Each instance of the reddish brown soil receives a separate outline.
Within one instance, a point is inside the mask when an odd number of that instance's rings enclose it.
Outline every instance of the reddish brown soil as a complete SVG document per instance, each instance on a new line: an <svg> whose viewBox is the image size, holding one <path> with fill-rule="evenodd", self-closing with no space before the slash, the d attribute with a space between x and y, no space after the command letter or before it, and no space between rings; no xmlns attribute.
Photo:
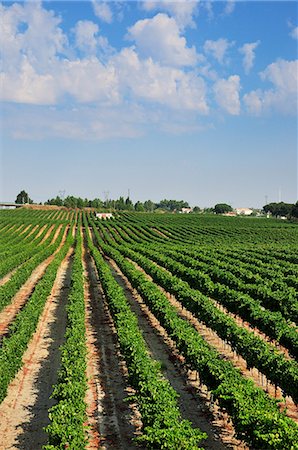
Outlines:
<svg viewBox="0 0 298 450"><path fill-rule="evenodd" d="M33 231L37 231L35 230L40 226L38 225L37 225L33 227L32 228L30 232L25 238L26 239L27 239L35 232ZM22 232L21 234L23 234Z"/></svg>
<svg viewBox="0 0 298 450"><path fill-rule="evenodd" d="M66 237L66 230L64 236L57 250L50 256L40 264L36 268L32 273L28 279L17 293L13 298L10 304L5 307L0 313L0 336L3 336L7 331L9 326L12 322L18 312L23 306L33 291L37 283L42 277L46 269L50 263L53 259L55 255L60 249L65 241Z"/></svg>
<svg viewBox="0 0 298 450"><path fill-rule="evenodd" d="M220 353L224 359L230 360L235 367L239 368L244 377L252 379L257 386L265 391L272 397L283 400L281 388L277 388L261 373L256 368L248 370L246 361L232 349L230 345L220 338L216 333L201 322L192 314L181 305L174 296L165 291L162 287L158 286L158 287L167 297L169 301L177 310L180 316L186 319L191 323L204 339ZM286 399L280 403L280 409L282 410L286 408L286 415L298 423L298 409L291 397L286 397ZM152 281L151 277L139 266L134 262L130 260L140 272L141 271Z"/></svg>
<svg viewBox="0 0 298 450"><path fill-rule="evenodd" d="M288 349L287 349L278 343L277 341L269 339L269 338L266 334L261 331L256 327L252 327L249 322L245 321L239 316L233 313L230 313L225 307L215 300L209 297L210 300L212 300L216 307L226 314L230 317L234 319L238 326L242 327L253 333L257 336L265 341L275 347L278 352L282 353L285 358L289 360L296 360L289 353Z"/></svg>
<svg viewBox="0 0 298 450"><path fill-rule="evenodd" d="M169 238L170 237L166 235L156 228L152 227L152 231L153 230L157 233L162 237L168 240Z"/></svg>
<svg viewBox="0 0 298 450"><path fill-rule="evenodd" d="M33 230L34 228L30 223L29 225L23 228L22 230L19 234L20 237L22 235L27 232L25 231L29 231L28 230L31 226Z"/></svg>
<svg viewBox="0 0 298 450"><path fill-rule="evenodd" d="M40 228L35 238L36 239L40 236L47 226L48 225L45 225L41 227Z"/></svg>
<svg viewBox="0 0 298 450"><path fill-rule="evenodd" d="M52 386L57 380L57 375L60 364L60 354L59 347L63 344L66 324L66 304L69 291L71 267L71 255L74 250L71 249L59 268L55 282L40 319L36 330L23 357L23 366L9 386L7 395L0 407L0 429L1 441L0 448L4 450L34 450L41 449L47 441L47 436L43 429L49 423L48 410L54 403L50 398L52 391Z"/></svg>
<svg viewBox="0 0 298 450"><path fill-rule="evenodd" d="M183 364L184 358L180 356L173 341L170 339L165 330L130 284L128 280L122 273L114 261L108 259L115 278L119 284L124 290L132 311L137 315L139 326L153 358L161 362L163 373L175 390L179 395L179 406L183 418L191 421L194 427L197 427L206 432L208 436L207 440L202 443L203 447L211 450L221 450L228 448L249 449L246 445L234 437L234 431L231 425L227 421L227 416L220 410L218 406L210 402L210 394L206 387L200 386L199 381L195 373L187 371Z"/></svg>
<svg viewBox="0 0 298 450"><path fill-rule="evenodd" d="M17 269L18 268L14 269L3 277L1 278L0 282L0 286L1 286L8 282L14 273L15 273ZM1 322L1 315L0 317L0 324Z"/></svg>
<svg viewBox="0 0 298 450"><path fill-rule="evenodd" d="M21 265L11 271L3 277L1 278L0 282L0 286L1 286L8 282L13 275L16 271ZM47 239L51 232L53 228L53 226L52 225L42 240L38 245L38 246L40 245ZM39 231L34 240L37 239L44 230L45 226L39 230ZM51 241L53 242L55 241L55 237L56 237L56 239L58 234L56 232L54 239ZM1 314L0 316L0 324L1 324ZM59 230L61 230L61 227L59 227ZM0 329L1 329L1 325L0 325Z"/></svg>
<svg viewBox="0 0 298 450"><path fill-rule="evenodd" d="M59 226L56 231L51 242L52 245L56 240L61 230L62 226L63 225L59 225ZM47 236L49 236L52 230L51 230L49 234L47 232Z"/></svg>
<svg viewBox="0 0 298 450"><path fill-rule="evenodd" d="M45 235L42 240L38 245L42 245L44 243L51 233L54 227L54 225L51 225L48 229L46 233L45 234ZM39 232L37 237L44 231L44 227L43 230Z"/></svg>
<svg viewBox="0 0 298 450"><path fill-rule="evenodd" d="M54 205L35 205L31 204L33 205L25 205L21 208L33 210L67 210L67 208L65 207L61 207Z"/></svg>
<svg viewBox="0 0 298 450"><path fill-rule="evenodd" d="M138 412L123 400L132 392L127 385L127 380L125 364L121 358L118 347L115 329L104 297L101 291L94 264L89 254L84 250L84 263L86 279L85 285L86 305L86 322L88 353L88 362L89 388L87 393L88 407L88 423L90 427L90 445L88 449L100 448L110 450L135 450L139 448L133 443L133 439L140 427Z"/></svg>

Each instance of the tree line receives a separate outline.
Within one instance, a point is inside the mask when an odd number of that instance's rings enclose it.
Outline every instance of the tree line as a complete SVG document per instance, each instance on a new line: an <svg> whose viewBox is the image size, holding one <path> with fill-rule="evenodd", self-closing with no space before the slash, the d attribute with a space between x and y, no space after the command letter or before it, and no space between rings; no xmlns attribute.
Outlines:
<svg viewBox="0 0 298 450"><path fill-rule="evenodd" d="M125 199L122 195L117 199L111 199L103 200L99 198L92 199L77 197L71 195L64 198L57 196L46 201L43 205L55 205L60 207L73 208L84 208L88 207L98 209L102 209L126 211L152 212L159 209L171 212L180 211L184 208L189 208L189 203L183 200L170 200L164 199L159 202L154 202L151 200L147 200L143 202L139 201L133 203L129 196ZM15 203L22 204L32 204L33 201L25 190L23 190L17 195ZM193 208L193 212L199 212L201 209L197 206Z"/></svg>
<svg viewBox="0 0 298 450"><path fill-rule="evenodd" d="M45 202L46 205L52 205L63 206L69 208L82 208L89 207L99 209L104 209L122 211L152 212L159 209L168 211L170 212L179 211L183 208L189 208L188 202L181 200L169 200L165 199L158 202L154 202L151 200L147 200L143 202L138 201L134 204L129 197L125 198L121 196L117 199L108 199L104 201L99 198L97 198L90 200L86 198L84 199L80 197L69 196L64 199L58 196L57 197L50 199ZM197 206L195 210L201 210Z"/></svg>
<svg viewBox="0 0 298 450"><path fill-rule="evenodd" d="M270 203L264 206L263 209L265 213L269 213L273 215L275 217L279 217L298 218L298 201L294 204L281 202L277 203Z"/></svg>
<svg viewBox="0 0 298 450"><path fill-rule="evenodd" d="M122 196L115 200L111 199L104 200L97 198L92 200L85 198L70 196L63 198L57 196L48 200L43 204L48 205L55 205L61 207L82 209L88 207L98 209L122 211L129 211L148 212L159 211L178 212L185 208L189 208L189 202L182 200L170 200L164 199L159 202L154 202L151 200L133 202L129 197L125 198ZM270 203L262 207L263 211L270 214L275 217L298 218L298 201L294 204L281 202L277 203ZM225 203L220 203L211 208L204 208L204 212L220 214L233 211L232 207ZM24 189L17 196L15 202L19 204L32 204L33 201ZM201 209L197 206L191 209L195 213L201 212Z"/></svg>

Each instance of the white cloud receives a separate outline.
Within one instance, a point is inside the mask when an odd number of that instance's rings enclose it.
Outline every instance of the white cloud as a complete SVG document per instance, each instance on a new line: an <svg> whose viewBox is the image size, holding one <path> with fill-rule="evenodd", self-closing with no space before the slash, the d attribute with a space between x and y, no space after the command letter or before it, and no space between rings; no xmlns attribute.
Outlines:
<svg viewBox="0 0 298 450"><path fill-rule="evenodd" d="M50 54L51 58L41 71L35 55L35 42L32 50L28 43L22 42L16 53L18 62L11 73L1 73L1 80L3 84L2 97L4 101L37 105L56 105L74 102L78 104L91 103L101 104L102 108L123 104L127 97L131 103L147 102L172 109L192 110L204 114L209 112L205 97L205 82L193 71L186 72L176 66L194 63L196 56L195 49L187 49L185 39L180 36L175 20L161 14L148 22L138 22L131 30L143 52L142 58L134 47L124 48L121 52L108 54L105 63L101 62L97 56L96 49L100 47L107 47L109 43L103 38L97 36L99 30L97 25L90 21L79 21L74 28L76 46L87 53L84 58L76 57L74 51L71 58L61 58L57 53L61 46L56 45L56 54L52 49ZM165 41L154 61L146 52L146 34L152 25L155 36L159 32L164 33ZM58 21L53 21L53 16L49 14L48 18L52 27L44 25L55 42L56 37L52 36L54 30L61 35L57 26ZM35 36L34 24L27 19L30 32ZM157 59L170 66L163 66ZM42 44L46 45L47 41L46 36ZM44 50L41 44L38 53ZM24 13L24 8L17 11ZM160 26L165 24L165 30Z"/></svg>
<svg viewBox="0 0 298 450"><path fill-rule="evenodd" d="M253 91L249 93L244 95L243 100L246 106L247 110L251 113L255 115L257 115L261 114L263 107L263 95L262 91L260 89Z"/></svg>
<svg viewBox="0 0 298 450"><path fill-rule="evenodd" d="M297 92L298 64L298 60L288 61L281 59L276 62L269 65L260 75L263 80L268 80L272 82L278 89L284 90L290 93L294 93Z"/></svg>
<svg viewBox="0 0 298 450"><path fill-rule="evenodd" d="M209 40L205 41L204 45L203 47L206 54L210 54L221 64L225 63L224 62L226 53L229 48L234 45L234 42L228 42L228 40L223 38L221 38L215 41Z"/></svg>
<svg viewBox="0 0 298 450"><path fill-rule="evenodd" d="M76 46L81 50L85 51L89 53L95 53L98 44L96 35L99 31L98 25L93 22L87 20L81 21L80 19L77 23L74 29L75 34Z"/></svg>
<svg viewBox="0 0 298 450"><path fill-rule="evenodd" d="M126 48L121 51L121 53L114 58L113 63L119 76L119 81L123 90L137 98L156 103L176 109L194 110L203 114L208 114L208 108L205 97L206 91L204 81L193 72L186 73L179 69L162 66L150 58L144 59L140 59L134 48Z"/></svg>
<svg viewBox="0 0 298 450"><path fill-rule="evenodd" d="M112 23L113 19L113 14L111 9L108 3L103 1L93 0L92 3L95 15L100 19L105 22L108 23Z"/></svg>
<svg viewBox="0 0 298 450"><path fill-rule="evenodd" d="M29 62L40 72L46 71L55 59L57 53L64 53L68 44L67 37L59 26L61 19L55 16L54 13L43 8L39 2L29 2L22 5L18 4L14 4L10 7L0 6L1 35L0 36L2 45L1 47L2 59L6 70L14 70L22 61L23 55L26 55Z"/></svg>
<svg viewBox="0 0 298 450"><path fill-rule="evenodd" d="M36 140L57 137L61 138L84 140L103 140L113 138L135 138L143 134L145 126L148 124L148 118L132 105L126 105L108 108L108 109L86 105L81 105L76 108L57 108L42 106L37 107L30 105L11 105L5 105L5 112L4 125L9 135L16 139L23 139Z"/></svg>
<svg viewBox="0 0 298 450"><path fill-rule="evenodd" d="M10 101L18 103L24 103L41 105L44 104L50 105L56 103L58 98L57 85L54 77L50 74L38 74L25 56L21 64L21 65L19 74L0 73L0 84L3 88L1 91L1 97L2 101Z"/></svg>
<svg viewBox="0 0 298 450"><path fill-rule="evenodd" d="M216 101L221 108L227 112L232 115L240 115L240 99L239 95L240 87L240 77L237 75L233 75L226 79L220 79L214 83L213 89Z"/></svg>
<svg viewBox="0 0 298 450"><path fill-rule="evenodd" d="M285 114L297 114L298 84L298 60L288 61L281 59L271 64L259 75L264 82L269 82L274 86L270 89L264 90L259 89L252 91L244 96L244 102L246 105L249 112L257 115L262 113L275 111L284 113Z"/></svg>
<svg viewBox="0 0 298 450"><path fill-rule="evenodd" d="M235 8L235 0L227 0L226 5L225 3L224 14L227 15L231 15Z"/></svg>
<svg viewBox="0 0 298 450"><path fill-rule="evenodd" d="M97 58L79 59L73 61L65 60L52 64L52 70L46 74L38 74L25 56L19 72L13 76L1 72L0 79L3 87L1 95L3 101L10 101L20 103L25 103L39 105L55 105L62 101L66 95L71 96L76 101L80 103L87 103L102 102L102 104L114 104L119 102L120 96L118 89L118 80L115 72L115 68L110 66L104 66Z"/></svg>
<svg viewBox="0 0 298 450"><path fill-rule="evenodd" d="M250 71L252 69L255 57L255 49L257 48L260 43L260 41L256 41L256 42L244 44L239 50L240 53L244 55L243 61L243 65L245 73L248 74Z"/></svg>
<svg viewBox="0 0 298 450"><path fill-rule="evenodd" d="M290 35L293 39L298 40L298 27L296 27L292 29L290 33Z"/></svg>
<svg viewBox="0 0 298 450"><path fill-rule="evenodd" d="M159 31L166 41L159 54L162 63L158 61L157 55L144 55L137 46L125 48L118 52L111 48L106 38L100 35L98 25L90 21L79 21L72 30L75 38L73 47L60 28L60 19L39 5L29 4L15 4L10 7L0 7L0 12L5 19L2 29L4 46L2 56L3 70L0 75L0 81L3 87L1 94L6 106L10 106L10 115L4 118L8 132L16 138L42 138L46 136L62 136L79 139L104 139L112 137L134 137L144 133L149 127L171 133L176 129L181 133L200 128L197 119L198 114L205 116L209 113L205 82L191 66L197 58L195 50L187 48L185 39L180 36L180 31L174 19L162 14L159 20L167 26L164 31L158 23L155 30ZM142 31L134 29L137 35L138 45L142 46ZM190 65L187 71L181 65Z"/></svg>
<svg viewBox="0 0 298 450"><path fill-rule="evenodd" d="M151 19L138 20L128 31L128 38L135 41L137 49L140 53L142 57L146 58L150 57L154 60L166 65L183 66L191 66L196 64L198 56L194 47L187 47L186 39L181 35L175 19L169 17L165 14L159 13Z"/></svg>
<svg viewBox="0 0 298 450"><path fill-rule="evenodd" d="M119 103L121 96L118 87L118 79L115 68L110 65L104 65L95 57L80 60L70 61L65 60L64 62L58 65L56 71L57 75L56 79L63 94L71 95L78 103L88 103L101 102L103 106L106 104L115 104Z"/></svg>
<svg viewBox="0 0 298 450"><path fill-rule="evenodd" d="M164 0L162 1L147 1L143 2L143 8L147 11L158 10L167 12L170 16L174 17L179 27L179 28L183 29L187 26L195 27L193 17L197 14L199 1L189 0L171 1L173 0Z"/></svg>

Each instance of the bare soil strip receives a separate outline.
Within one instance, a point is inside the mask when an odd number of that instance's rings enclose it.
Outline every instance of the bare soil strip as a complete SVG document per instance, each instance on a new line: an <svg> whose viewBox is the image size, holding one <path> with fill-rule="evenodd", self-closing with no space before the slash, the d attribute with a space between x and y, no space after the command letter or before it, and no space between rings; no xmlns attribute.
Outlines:
<svg viewBox="0 0 298 450"><path fill-rule="evenodd" d="M168 240L169 238L170 237L166 235L162 232L156 228L155 227L151 227L153 231L155 231L157 233L162 237Z"/></svg>
<svg viewBox="0 0 298 450"><path fill-rule="evenodd" d="M113 271L113 275L119 284L124 290L132 311L137 315L139 326L153 358L161 362L164 375L169 381L172 386L179 395L179 406L183 418L190 420L195 428L197 427L206 432L208 436L207 440L202 442L203 447L211 450L221 450L229 448L246 449L248 448L245 444L233 437L234 431L230 424L227 423L227 416L215 405L210 403L210 394L207 389L200 386L195 373L186 370L183 364L184 358L179 355L174 343L169 337L164 329L131 285L128 280L123 274L114 261L107 259Z"/></svg>
<svg viewBox="0 0 298 450"><path fill-rule="evenodd" d="M33 227L32 228L30 232L25 238L26 239L28 239L36 230L39 226L40 225L37 225Z"/></svg>
<svg viewBox="0 0 298 450"><path fill-rule="evenodd" d="M84 250L84 263L86 278L85 288L86 296L86 323L88 354L87 373L89 377L89 388L87 393L88 409L88 423L91 427L90 434L90 443L89 450L98 448L112 450L134 450L142 448L135 445L132 440L140 426L139 418L136 411L123 401L133 391L127 387L127 378L125 365L120 356L115 329L105 300L100 288L95 266L88 252Z"/></svg>
<svg viewBox="0 0 298 450"><path fill-rule="evenodd" d="M50 226L42 240L38 245L42 245L49 236L52 231L54 227L54 225L53 225L51 226ZM36 237L37 239L44 230L44 226L42 230L40 230L40 231Z"/></svg>
<svg viewBox="0 0 298 450"><path fill-rule="evenodd" d="M52 245L56 240L59 234L62 227L62 223L61 226L60 224L56 231L51 242ZM53 227L51 227L51 230L48 234L47 232L47 236L49 236L51 232Z"/></svg>
<svg viewBox="0 0 298 450"><path fill-rule="evenodd" d="M66 229L63 238L58 248L55 252L40 264L34 270L28 279L17 293L13 298L10 304L3 309L0 314L0 337L6 334L10 325L16 316L18 312L24 305L34 290L37 283L42 277L46 269L50 263L53 259L56 253L60 250L64 243L67 235L67 231ZM12 272L6 276L12 276Z"/></svg>
<svg viewBox="0 0 298 450"><path fill-rule="evenodd" d="M280 399L280 409L283 410L286 408L286 415L296 422L298 423L298 408L293 401L291 397L286 397L284 401L283 400L282 392L280 388L276 388L266 377L255 368L251 369L247 369L247 365L245 359L232 350L231 346L223 340L211 329L201 322L190 312L172 295L167 292L160 286L156 284L156 285L167 297L169 301L177 310L181 317L188 320L205 340L207 342L217 350L223 358L232 362L235 367L239 368L243 376L252 380L258 387L262 389L272 397ZM150 281L153 279L134 261L128 259L139 270L143 272Z"/></svg>
<svg viewBox="0 0 298 450"><path fill-rule="evenodd" d="M15 273L19 266L18 267L14 269L8 273L3 277L1 278L0 282L0 286L1 286L8 282L14 273ZM1 322L1 315L0 317L0 324Z"/></svg>
<svg viewBox="0 0 298 450"><path fill-rule="evenodd" d="M91 282L88 277L87 268L88 255L87 255L85 246L83 248L84 283L85 311L85 321L87 345L87 368L86 372L88 381L88 387L85 400L87 405L87 415L88 419L87 424L89 428L88 435L88 442L89 440L88 450L94 450L98 449L100 445L99 418L100 410L98 402L102 394L99 379L99 356L95 345L96 337L94 332L90 323L92 316L92 312L90 303L91 299L90 290L91 292Z"/></svg>
<svg viewBox="0 0 298 450"><path fill-rule="evenodd" d="M66 305L70 287L70 281L73 250L71 248L58 270L57 276L51 292L39 321L37 329L23 357L23 366L9 386L7 396L0 406L0 431L1 441L0 448L4 450L39 450L47 441L47 436L42 428L49 424L48 409L55 403L50 398L52 391L52 386L57 380L57 375L60 364L60 353L59 348L64 341L64 336L66 325Z"/></svg>
<svg viewBox="0 0 298 450"><path fill-rule="evenodd" d="M47 225L45 225L41 227L40 228L34 240L38 238L42 233L45 229Z"/></svg>
<svg viewBox="0 0 298 450"><path fill-rule="evenodd" d="M248 322L244 320L236 314L231 312L224 306L220 303L214 299L210 297L208 297L214 304L217 308L233 319L234 319L238 326L240 326L254 333L255 335L274 346L278 352L282 353L285 358L289 360L296 360L289 353L288 349L287 349L276 341L271 339L263 332L256 327L253 326ZM172 275L172 273L164 267L160 266L155 262L151 260L151 262L164 270Z"/></svg>
<svg viewBox="0 0 298 450"><path fill-rule="evenodd" d="M1 286L8 282L13 275L18 269L22 264L1 278L0 282L0 286ZM38 245L38 246L40 245L47 239L51 232L53 228L53 226L52 225L42 240ZM44 230L45 226L41 228L34 240L36 240ZM0 316L0 325L1 323L2 323L1 318L1 314ZM61 227L59 227L59 232L61 229ZM57 234L54 235L57 237ZM51 242L54 242L55 238L54 240ZM0 330L1 328L1 324L0 326Z"/></svg>
<svg viewBox="0 0 298 450"><path fill-rule="evenodd" d="M288 349L283 346L276 341L269 338L264 332L260 331L257 327L253 327L249 322L245 321L239 316L233 313L229 312L227 308L226 308L218 302L210 297L208 298L213 302L216 307L230 317L234 319L238 326L242 327L254 333L255 335L274 346L278 352L282 353L285 358L289 360L295 360L295 358L290 355Z"/></svg>
<svg viewBox="0 0 298 450"><path fill-rule="evenodd" d="M19 236L24 235L22 234L26 233L27 229L28 230L31 226L33 230L35 228L31 225L33 224L30 224L22 230L20 234L19 232ZM17 232L19 230L18 228Z"/></svg>

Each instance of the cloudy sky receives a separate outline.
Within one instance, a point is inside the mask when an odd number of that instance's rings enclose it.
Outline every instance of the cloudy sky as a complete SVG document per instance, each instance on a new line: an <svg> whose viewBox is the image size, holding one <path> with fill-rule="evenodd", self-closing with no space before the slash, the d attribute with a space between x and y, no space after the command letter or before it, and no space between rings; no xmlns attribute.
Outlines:
<svg viewBox="0 0 298 450"><path fill-rule="evenodd" d="M57 195L59 191L88 198L103 197L107 191L112 198L127 194L129 188L132 200L172 198L188 200L192 205L211 206L218 202L227 202L235 206L262 206L266 201L297 201L297 45L298 41L297 2L262 1L139 2L131 1L105 2L95 1L7 2L0 3L1 39L1 167L0 200L14 201L19 190L24 188L37 203Z"/></svg>

